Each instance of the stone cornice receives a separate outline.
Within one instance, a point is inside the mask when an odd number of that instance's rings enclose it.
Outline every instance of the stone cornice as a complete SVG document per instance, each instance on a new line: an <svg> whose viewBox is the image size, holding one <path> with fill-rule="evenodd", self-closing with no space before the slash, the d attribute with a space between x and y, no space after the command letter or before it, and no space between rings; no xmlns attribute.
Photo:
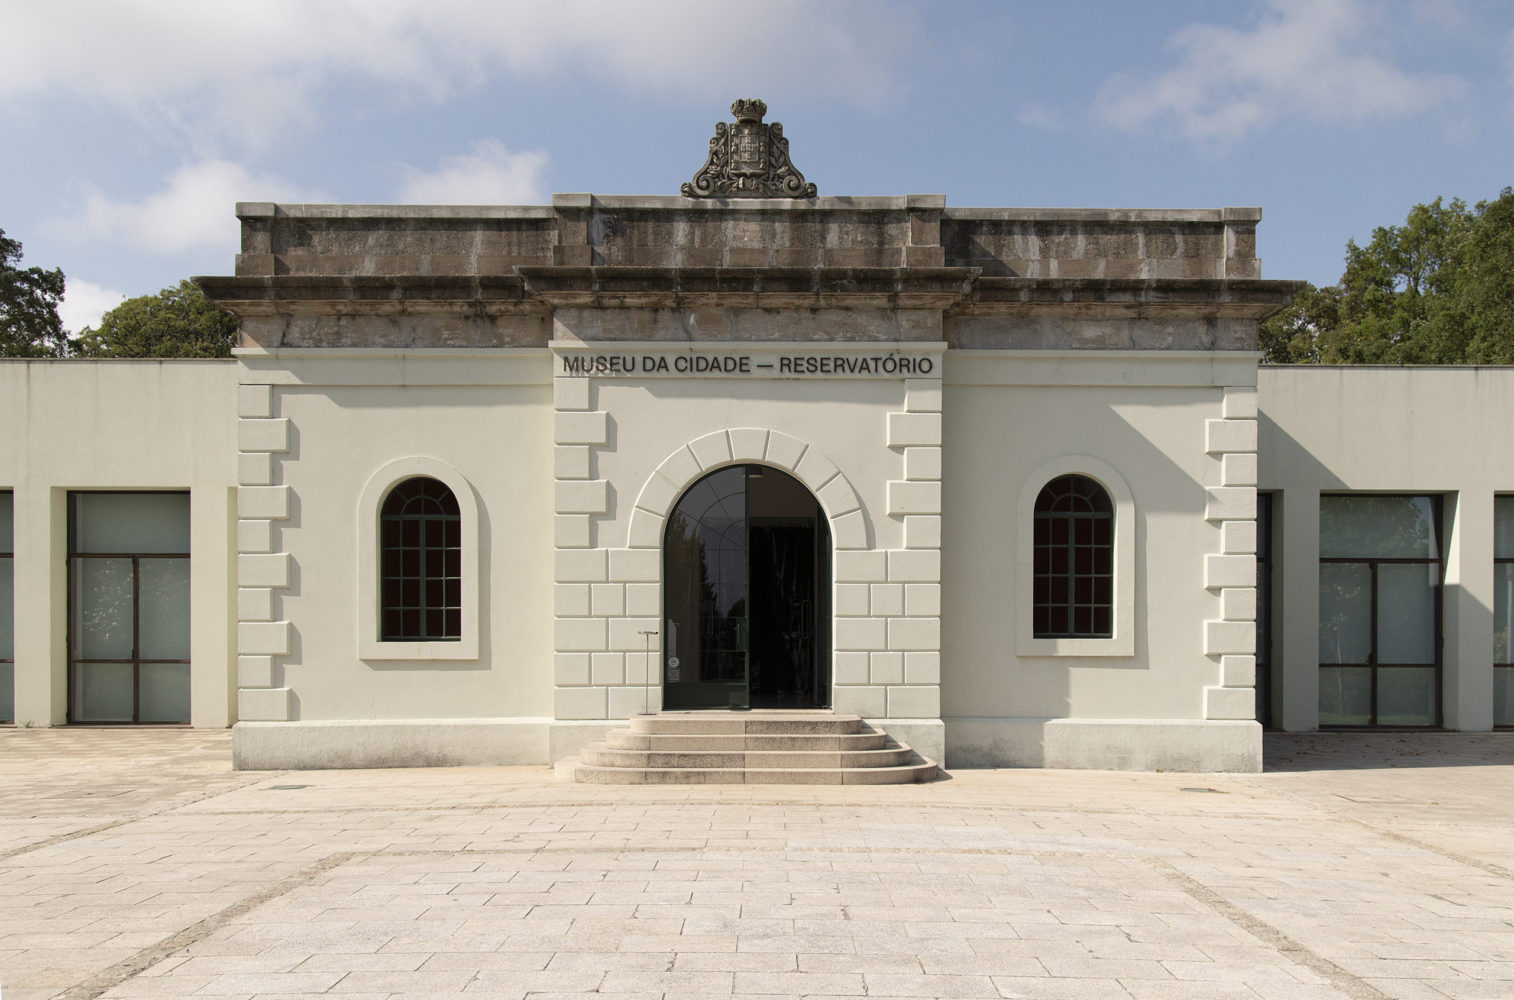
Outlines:
<svg viewBox="0 0 1514 1000"><path fill-rule="evenodd" d="M1297 281L1246 279L1123 279L982 277L973 282L972 294L948 310L948 316L1019 316L1031 314L1157 316L1221 315L1233 318L1260 320L1286 305L1303 283Z"/></svg>
<svg viewBox="0 0 1514 1000"><path fill-rule="evenodd" d="M679 268L613 266L605 267L519 267L528 292L554 308L573 307L672 308L700 306L767 308L885 308L945 310L969 294L978 269L938 267L888 268L685 267Z"/></svg>
<svg viewBox="0 0 1514 1000"><path fill-rule="evenodd" d="M195 279L209 299L238 315L337 314L456 311L460 307L491 313L546 313L558 308L883 308L943 311L947 316L1094 315L1217 315L1260 320L1285 304L1302 283L1292 281L1205 279L1078 279L981 277L977 269L944 267L884 268L713 268L529 266L502 276L289 276L202 277Z"/></svg>

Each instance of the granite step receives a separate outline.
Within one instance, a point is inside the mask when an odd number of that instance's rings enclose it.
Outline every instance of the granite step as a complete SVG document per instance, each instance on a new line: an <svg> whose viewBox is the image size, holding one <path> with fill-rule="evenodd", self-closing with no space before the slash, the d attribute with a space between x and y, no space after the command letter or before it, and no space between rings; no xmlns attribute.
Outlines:
<svg viewBox="0 0 1514 1000"><path fill-rule="evenodd" d="M603 740L584 745L579 756L560 760L556 766L560 778L585 783L612 784L857 784L909 783L933 780L940 775L936 764L866 724L859 716L819 711L711 711L666 712L631 717L626 728L613 730Z"/></svg>
<svg viewBox="0 0 1514 1000"><path fill-rule="evenodd" d="M809 735L803 734L780 734L749 736L743 734L713 735L690 735L634 733L627 729L616 729L607 734L605 742L608 748L622 750L687 751L739 751L758 748L779 751L785 750L818 752L833 751L858 751L883 749L887 742L886 734L875 731L852 733Z"/></svg>
<svg viewBox="0 0 1514 1000"><path fill-rule="evenodd" d="M916 763L890 767L832 768L643 768L597 767L580 763L573 767L573 780L580 783L603 784L902 784L932 781L940 775L937 766L925 758L918 758Z"/></svg>

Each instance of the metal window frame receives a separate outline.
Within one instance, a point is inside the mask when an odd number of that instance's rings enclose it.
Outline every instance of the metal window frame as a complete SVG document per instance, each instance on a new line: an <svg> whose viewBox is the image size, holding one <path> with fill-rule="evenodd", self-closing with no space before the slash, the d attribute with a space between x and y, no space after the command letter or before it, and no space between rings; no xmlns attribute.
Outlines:
<svg viewBox="0 0 1514 1000"><path fill-rule="evenodd" d="M430 480L446 491L454 507L459 507L456 495L450 486L433 476L418 475L409 477L394 485L385 495L379 506L380 534L378 556L379 615L378 620L380 642L462 642L462 519L460 509L452 513L385 513L384 509L395 493L416 480ZM419 606L391 605L385 598L385 585L392 580L401 582L413 581L418 584ZM417 546L391 545L384 541L384 525L397 523L402 536L404 523L417 523L421 540ZM401 614L412 611L418 614L419 634L408 634L403 631L391 632L385 628L392 611ZM419 576L407 576L400 572L392 572L408 550L419 553ZM442 552L443 570L439 577L433 577L426 571L427 555L434 551ZM427 598L429 584L440 581L444 589L443 605L431 606ZM427 619L431 612L441 612L444 635L428 635ZM458 523L458 545L452 546L445 542L445 525L449 523ZM456 551L459 565L459 572L452 576L445 571L446 555ZM456 605L446 603L445 591L450 581L459 593ZM448 612L456 613L458 627L454 633L447 629ZM434 530L441 534L441 545L431 545L428 540Z"/></svg>
<svg viewBox="0 0 1514 1000"><path fill-rule="evenodd" d="M191 552L159 553L127 552L109 553L74 552L75 526L74 497L82 495L156 495L189 496L192 491L171 489L116 490L71 490L68 494L68 530L66 564L67 607L65 637L65 653L67 676L65 722L70 725L105 726L150 726L188 728L192 722L140 722L140 668L143 663L192 664L192 659L140 659L140 559L192 559ZM76 656L78 638L75 634L75 559L132 559L132 659L81 659ZM131 720L80 720L75 718L75 666L81 663L131 663L133 667L133 707Z"/></svg>
<svg viewBox="0 0 1514 1000"><path fill-rule="evenodd" d="M1115 504L1108 491L1091 477L1071 473L1054 477L1042 486L1032 510L1032 636L1036 639L1108 639L1114 636L1115 602ZM1063 479L1082 479L1102 495L1107 511L1056 511L1040 509L1041 499L1054 484ZM1076 540L1075 524L1079 521L1102 521L1110 524L1106 542L1081 546L1094 552L1096 571L1080 575L1076 570L1076 554L1080 547ZM1107 581L1110 595L1106 601L1076 602L1076 583L1081 578ZM1066 573L1037 572L1034 557L1044 551L1066 551L1068 561ZM1043 631L1038 620L1042 609L1062 607L1067 613L1069 629L1065 632ZM1079 609L1087 610L1095 618L1101 609L1108 617L1108 629L1083 631L1075 629ZM1067 522L1068 531L1065 545L1041 541L1041 526L1054 521ZM1067 601L1062 604L1049 600L1050 582L1061 579L1067 583Z"/></svg>
<svg viewBox="0 0 1514 1000"><path fill-rule="evenodd" d="M1447 536L1445 529L1443 496L1439 494L1405 493L1330 493L1321 496L1338 497L1366 496L1411 498L1423 497L1431 501L1431 519L1434 527L1437 556L1432 558L1402 557L1318 557L1319 565L1367 565L1369 569L1370 593L1370 649L1366 663L1317 663L1317 670L1342 667L1371 669L1370 707L1369 722L1365 724L1320 724L1319 729L1329 731L1395 730L1426 731L1443 728L1444 710L1443 623L1444 607L1445 543ZM1435 655L1434 662L1381 664L1377 661L1378 645L1378 569L1379 565L1423 565L1436 567L1436 581L1433 593L1434 623L1433 647ZM1379 670L1398 668L1432 668L1432 691L1433 721L1424 725L1402 724L1380 725L1378 718Z"/></svg>

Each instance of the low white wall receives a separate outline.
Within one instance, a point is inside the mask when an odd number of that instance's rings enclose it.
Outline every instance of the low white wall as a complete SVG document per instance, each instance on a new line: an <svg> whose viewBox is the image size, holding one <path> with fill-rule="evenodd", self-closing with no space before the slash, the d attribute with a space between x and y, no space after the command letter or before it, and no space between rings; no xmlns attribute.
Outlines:
<svg viewBox="0 0 1514 1000"><path fill-rule="evenodd" d="M15 704L17 725L56 726L67 721L67 494L74 490L188 490L191 498L191 722L196 727L225 727L233 720L232 552L233 492L236 482L235 408L236 368L232 362L204 360L31 361L0 359L0 488L14 491L15 544Z"/></svg>
<svg viewBox="0 0 1514 1000"><path fill-rule="evenodd" d="M1348 367L1262 367L1259 376L1260 489L1275 493L1276 565L1274 572L1274 721L1288 731L1309 731L1318 727L1319 495L1324 493L1355 491L1441 495L1445 498L1443 618L1443 719L1447 729L1477 731L1492 727L1493 583L1493 497L1499 493L1514 493L1514 454L1507 431L1514 423L1514 368Z"/></svg>

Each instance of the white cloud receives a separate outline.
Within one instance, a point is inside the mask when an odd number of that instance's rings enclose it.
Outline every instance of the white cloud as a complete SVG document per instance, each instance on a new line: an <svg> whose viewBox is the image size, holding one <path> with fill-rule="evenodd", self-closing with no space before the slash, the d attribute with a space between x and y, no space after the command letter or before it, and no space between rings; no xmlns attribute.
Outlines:
<svg viewBox="0 0 1514 1000"><path fill-rule="evenodd" d="M449 157L443 160L435 170L428 172L405 166L405 179L398 193L398 201L408 204L453 204L496 205L541 204L546 200L543 173L549 157L541 151L510 152L498 140L484 140L475 144L468 153Z"/></svg>
<svg viewBox="0 0 1514 1000"><path fill-rule="evenodd" d="M121 303L125 297L124 293L72 277L66 277L65 297L59 305L59 315L65 329L75 335L84 328L97 326L103 314Z"/></svg>
<svg viewBox="0 0 1514 1000"><path fill-rule="evenodd" d="M528 0L439 0L381 3L370 0L267 0L254 6L198 0L139 0L129 3L55 0L8 5L0 38L0 101L16 102L65 93L146 116L158 116L256 143L292 120L311 117L318 89L339 80L365 88L392 87L394 97L436 99L502 75L536 77L565 73L645 94L731 94L757 83L780 82L800 93L817 88L856 102L873 102L894 85L916 33L919 15L890 0L839 0L818 6L805 0L766 0L756 17L750 7L693 0L561 0L551 4Z"/></svg>
<svg viewBox="0 0 1514 1000"><path fill-rule="evenodd" d="M114 200L92 184L84 187L77 212L47 221L46 228L54 237L82 241L91 240L118 243L153 252L167 254L212 247L234 250L239 242L239 223L233 212L236 201L327 201L321 194L302 191L292 183L273 175L254 175L236 163L220 159L210 159L180 167L168 179L164 188L139 200Z"/></svg>
<svg viewBox="0 0 1514 1000"><path fill-rule="evenodd" d="M1453 74L1408 74L1374 52L1373 21L1393 15L1351 0L1272 0L1269 10L1250 31L1207 24L1189 24L1172 35L1167 46L1175 58L1173 67L1149 79L1126 74L1108 78L1096 97L1096 112L1107 122L1130 132L1146 128L1156 119L1172 117L1187 137L1228 142L1291 114L1336 124L1417 114L1465 90L1466 82Z"/></svg>

